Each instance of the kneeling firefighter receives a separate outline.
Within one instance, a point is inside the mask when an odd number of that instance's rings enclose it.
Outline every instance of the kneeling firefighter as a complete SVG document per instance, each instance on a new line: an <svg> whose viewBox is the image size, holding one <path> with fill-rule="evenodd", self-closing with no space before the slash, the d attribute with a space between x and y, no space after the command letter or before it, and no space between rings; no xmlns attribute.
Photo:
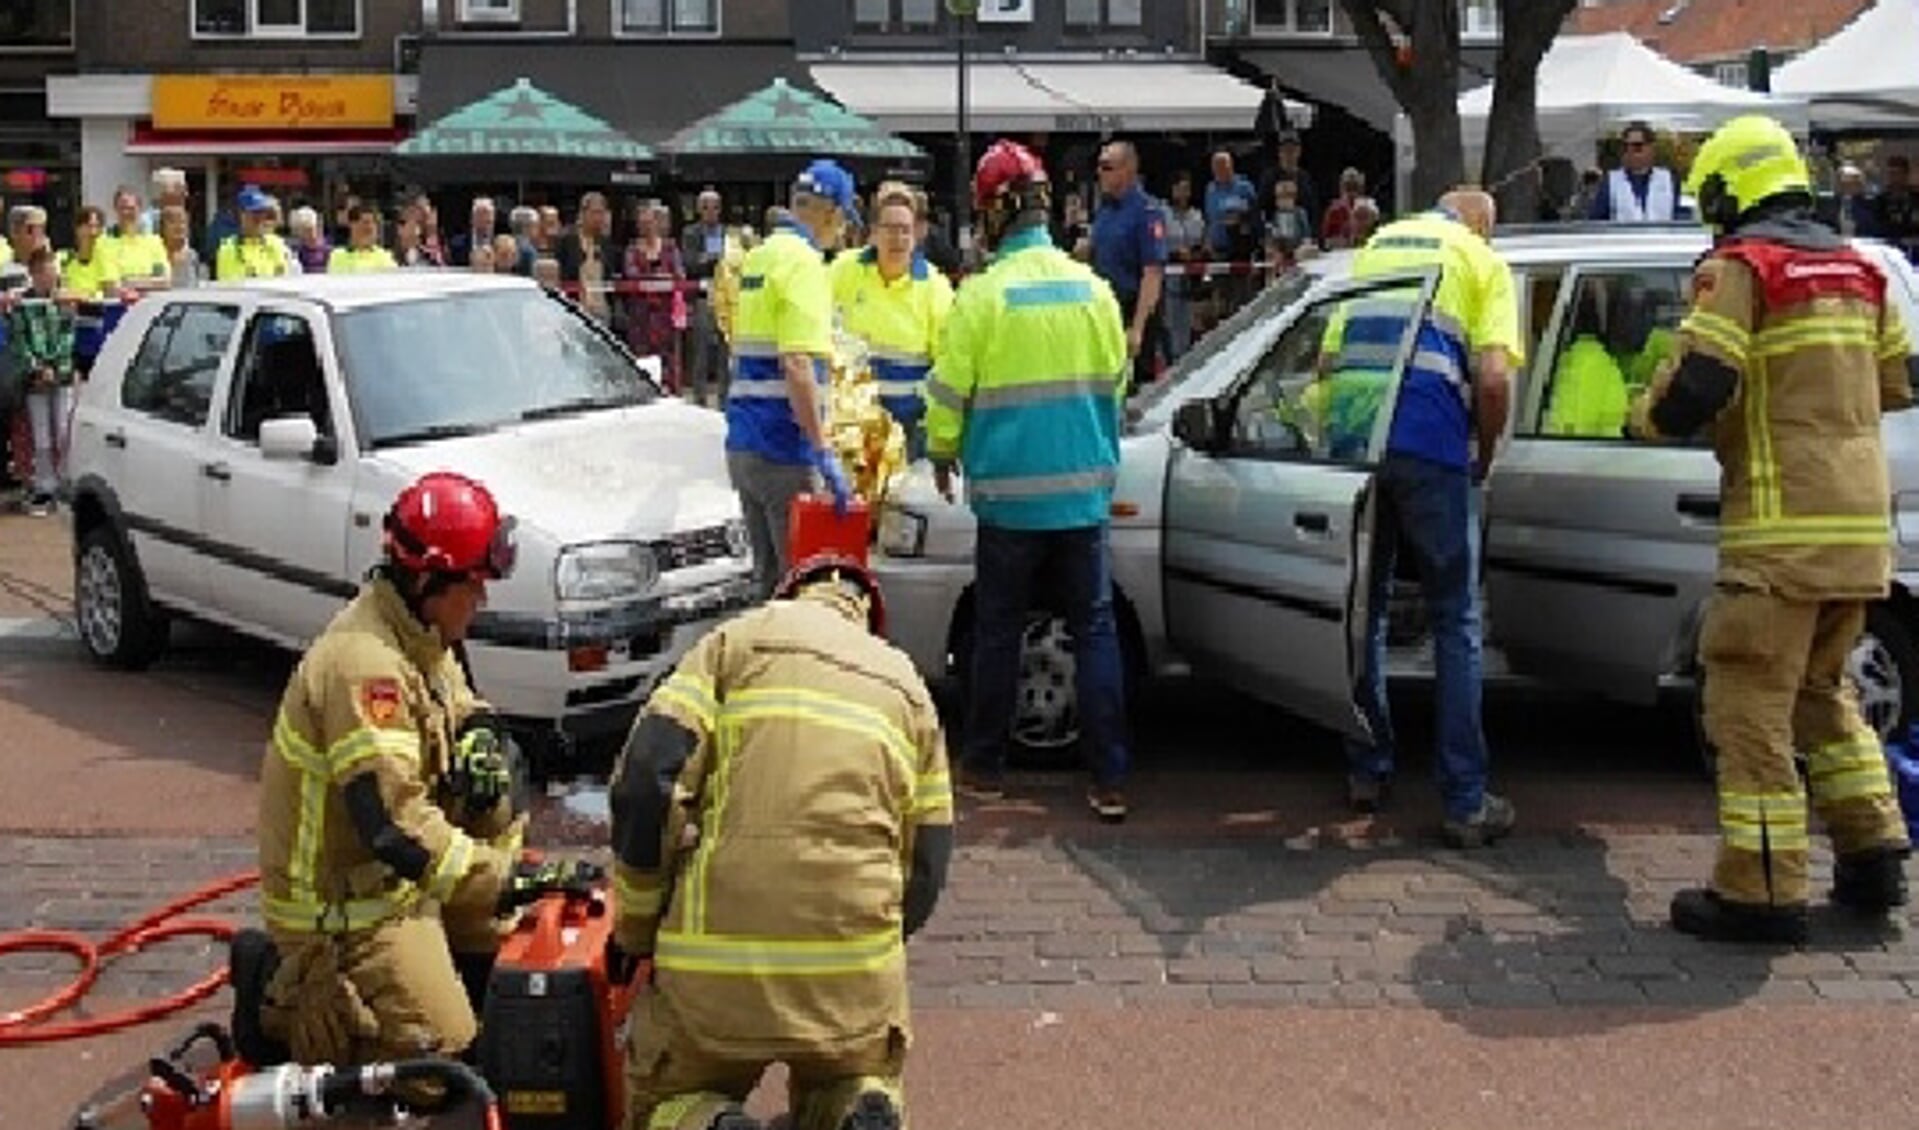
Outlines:
<svg viewBox="0 0 1919 1130"><path fill-rule="evenodd" d="M345 1064L465 1051L476 1037L478 1004L511 911L550 890L583 887L592 877L585 866L520 862L523 822L506 741L469 685L455 651L485 598L486 582L509 576L514 557L513 524L482 485L457 475L434 472L403 490L384 519L384 558L362 589L306 652L286 687L263 768L259 836L262 915L279 955L261 1004L260 1028L297 1062Z"/></svg>
<svg viewBox="0 0 1919 1130"><path fill-rule="evenodd" d="M931 696L907 657L884 641L882 593L859 560L830 551L801 561L775 589L775 599L716 628L698 642L652 696L630 734L611 784L616 920L606 964L617 981L629 982L643 958L651 961L653 989L635 996L627 1068L627 1130L752 1130L760 1125L740 1108L767 1065L782 1061L789 1067L791 1116L796 1130L887 1130L903 1126L902 1075L909 1037L905 940L928 921L943 886L952 844L952 804L946 748Z"/></svg>
<svg viewBox="0 0 1919 1130"><path fill-rule="evenodd" d="M1662 371L1634 411L1632 429L1641 436L1686 437L1710 424L1722 478L1717 586L1700 633L1705 728L1716 749L1721 843L1710 887L1679 892L1671 904L1672 923L1682 932L1723 940L1797 942L1807 933L1809 817L1794 752L1805 754L1811 801L1833 839L1835 904L1882 916L1908 898L1901 862L1910 850L1878 737L1862 718L1844 666L1863 629L1867 603L1887 597L1891 562L1890 498L1880 413L1911 407L1916 373L1907 336L1879 268L1814 219L1809 173L1788 130L1769 118L1748 115L1723 125L1699 151L1687 185L1719 239L1694 272L1692 308L1680 325L1676 367Z"/></svg>

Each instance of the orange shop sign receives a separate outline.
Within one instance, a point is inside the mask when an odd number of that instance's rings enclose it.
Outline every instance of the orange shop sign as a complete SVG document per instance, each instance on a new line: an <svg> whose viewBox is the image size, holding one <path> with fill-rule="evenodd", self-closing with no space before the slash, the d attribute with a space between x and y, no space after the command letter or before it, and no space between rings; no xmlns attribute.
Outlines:
<svg viewBox="0 0 1919 1130"><path fill-rule="evenodd" d="M157 129L341 129L389 127L393 122L395 97L391 75L163 75L153 78L151 119Z"/></svg>

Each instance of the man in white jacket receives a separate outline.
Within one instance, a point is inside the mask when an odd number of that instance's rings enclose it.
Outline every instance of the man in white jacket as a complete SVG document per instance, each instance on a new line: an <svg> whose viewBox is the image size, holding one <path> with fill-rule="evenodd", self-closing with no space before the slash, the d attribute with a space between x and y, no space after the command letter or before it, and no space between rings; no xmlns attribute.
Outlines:
<svg viewBox="0 0 1919 1130"><path fill-rule="evenodd" d="M1679 181L1670 168L1656 165L1655 136L1651 126L1641 120L1627 124L1622 134L1623 153L1622 166L1609 172L1594 195L1588 219L1626 223L1645 222L1668 222L1691 214L1679 202Z"/></svg>

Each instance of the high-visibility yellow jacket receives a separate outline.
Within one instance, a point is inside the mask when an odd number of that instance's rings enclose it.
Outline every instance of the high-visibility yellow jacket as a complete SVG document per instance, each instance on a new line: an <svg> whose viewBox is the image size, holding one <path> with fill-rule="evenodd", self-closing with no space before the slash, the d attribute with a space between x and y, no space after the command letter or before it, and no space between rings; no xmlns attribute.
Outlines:
<svg viewBox="0 0 1919 1130"><path fill-rule="evenodd" d="M164 242L159 235L137 231L129 236L110 232L100 237L100 245L113 257L118 278L130 282L141 280L170 278L171 264Z"/></svg>
<svg viewBox="0 0 1919 1130"><path fill-rule="evenodd" d="M793 413L780 357L799 353L813 358L819 406L827 404L833 343L832 294L826 261L803 228L783 225L747 254L741 268L740 295L733 323L733 377L727 393L727 450L750 453L780 464L807 464L812 458L811 443Z"/></svg>
<svg viewBox="0 0 1919 1130"><path fill-rule="evenodd" d="M1574 339L1556 361L1544 429L1545 434L1558 436L1619 438L1630 408L1626 379L1617 360L1595 336L1582 335Z"/></svg>
<svg viewBox="0 0 1919 1130"><path fill-rule="evenodd" d="M109 288L117 289L120 279L117 261L103 241L96 240L91 256L86 261L79 258L77 251L69 250L60 252L61 290L88 299L100 299L106 297Z"/></svg>
<svg viewBox="0 0 1919 1130"><path fill-rule="evenodd" d="M510 851L476 839L501 835L512 822L510 799L486 814L449 813L434 794L448 770L458 728L479 706L456 658L436 633L416 620L391 582L376 578L338 615L302 658L284 693L263 767L258 830L263 918L282 938L367 930L414 909L424 899L490 914L513 864Z"/></svg>
<svg viewBox="0 0 1919 1130"><path fill-rule="evenodd" d="M1125 331L1111 287L1088 267L1055 248L1043 226L1008 236L988 270L965 280L957 293L926 389L927 452L936 463L961 463L971 507L980 521L1005 528L1038 530L1084 528L1107 522L1118 465L1122 410L1130 372Z"/></svg>
<svg viewBox="0 0 1919 1130"><path fill-rule="evenodd" d="M611 781L617 941L630 953L653 955L657 987L702 1051L774 1057L800 1051L830 1051L907 1022L905 938L933 912L951 843L952 801L944 739L930 694L905 655L868 631L863 612L837 593L816 587L745 613L706 634L654 692L633 729ZM698 829L697 847L684 849L688 825Z"/></svg>
<svg viewBox="0 0 1919 1130"><path fill-rule="evenodd" d="M1791 600L1878 599L1887 592L1892 556L1889 478L1881 431L1881 413L1913 405L1913 376L1909 333L1885 293L1887 281L1875 265L1818 224L1787 220L1741 230L1695 268L1692 308L1681 323L1679 364L1661 374L1634 413L1636 432L1684 437L1710 424L1721 469L1720 577L1735 583L1758 583Z"/></svg>
<svg viewBox="0 0 1919 1130"><path fill-rule="evenodd" d="M216 252L215 279L220 282L236 281L257 277L278 277L288 273L287 249L282 239L276 234L263 237L230 236L221 242Z"/></svg>
<svg viewBox="0 0 1919 1130"><path fill-rule="evenodd" d="M392 254L383 247L373 246L365 249L354 249L350 247L336 247L330 253L327 264L327 272L331 274L362 273L397 269L397 263Z"/></svg>
<svg viewBox="0 0 1919 1130"><path fill-rule="evenodd" d="M881 277L876 250L870 247L843 251L831 265L832 292L844 329L866 343L882 407L904 426L918 422L924 411L923 389L954 294L948 278L916 254L907 273L890 282Z"/></svg>

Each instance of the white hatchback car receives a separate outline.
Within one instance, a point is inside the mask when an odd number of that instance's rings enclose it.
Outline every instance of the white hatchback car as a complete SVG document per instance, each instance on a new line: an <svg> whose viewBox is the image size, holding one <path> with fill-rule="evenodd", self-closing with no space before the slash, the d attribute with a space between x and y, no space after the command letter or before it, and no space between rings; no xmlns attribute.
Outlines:
<svg viewBox="0 0 1919 1130"><path fill-rule="evenodd" d="M1133 400L1112 510L1111 555L1117 617L1129 679L1183 669L1217 677L1337 730L1353 731L1359 580L1368 566L1362 498L1371 460L1315 459L1275 417L1274 408L1309 380L1329 311L1367 288L1350 281L1350 252L1323 257L1274 284L1205 338L1167 377ZM1692 265L1709 244L1695 225L1593 228L1563 226L1507 230L1494 243L1513 268L1529 362L1517 382L1507 440L1482 501L1488 669L1643 704L1694 683L1693 639L1715 567L1718 468L1705 445L1652 446L1621 438L1547 434L1552 378L1582 299L1640 293L1637 340L1615 352L1643 351L1650 327L1671 331L1684 311ZM888 598L889 634L929 678L966 677L971 642L974 521L967 508L941 500L923 463L905 473L879 515L875 567ZM1885 430L1894 486L1898 560L1893 596L1873 609L1851 668L1869 718L1885 733L1919 711L1919 410L1887 417ZM1038 615L1028 625L1012 739L1033 750L1066 747L1078 739L1071 642L1059 616ZM1919 326L1919 277L1890 247L1860 244L1893 278L1890 295L1911 325ZM1218 443L1202 449L1179 438L1175 417L1203 400L1218 412ZM1426 652L1414 632L1401 634L1388 667L1400 678L1427 672Z"/></svg>
<svg viewBox="0 0 1919 1130"><path fill-rule="evenodd" d="M494 584L465 653L476 686L542 756L565 755L574 740L622 733L655 681L718 615L751 601L751 559L724 463L722 418L664 395L642 367L598 324L528 280L433 271L307 277L169 292L137 303L110 337L77 403L70 470L78 632L86 649L101 662L135 668L159 656L172 615L206 619L293 649L307 645L342 606L380 554L382 514L405 484L431 470L454 470L484 482L518 523L519 561L512 578Z"/></svg>

